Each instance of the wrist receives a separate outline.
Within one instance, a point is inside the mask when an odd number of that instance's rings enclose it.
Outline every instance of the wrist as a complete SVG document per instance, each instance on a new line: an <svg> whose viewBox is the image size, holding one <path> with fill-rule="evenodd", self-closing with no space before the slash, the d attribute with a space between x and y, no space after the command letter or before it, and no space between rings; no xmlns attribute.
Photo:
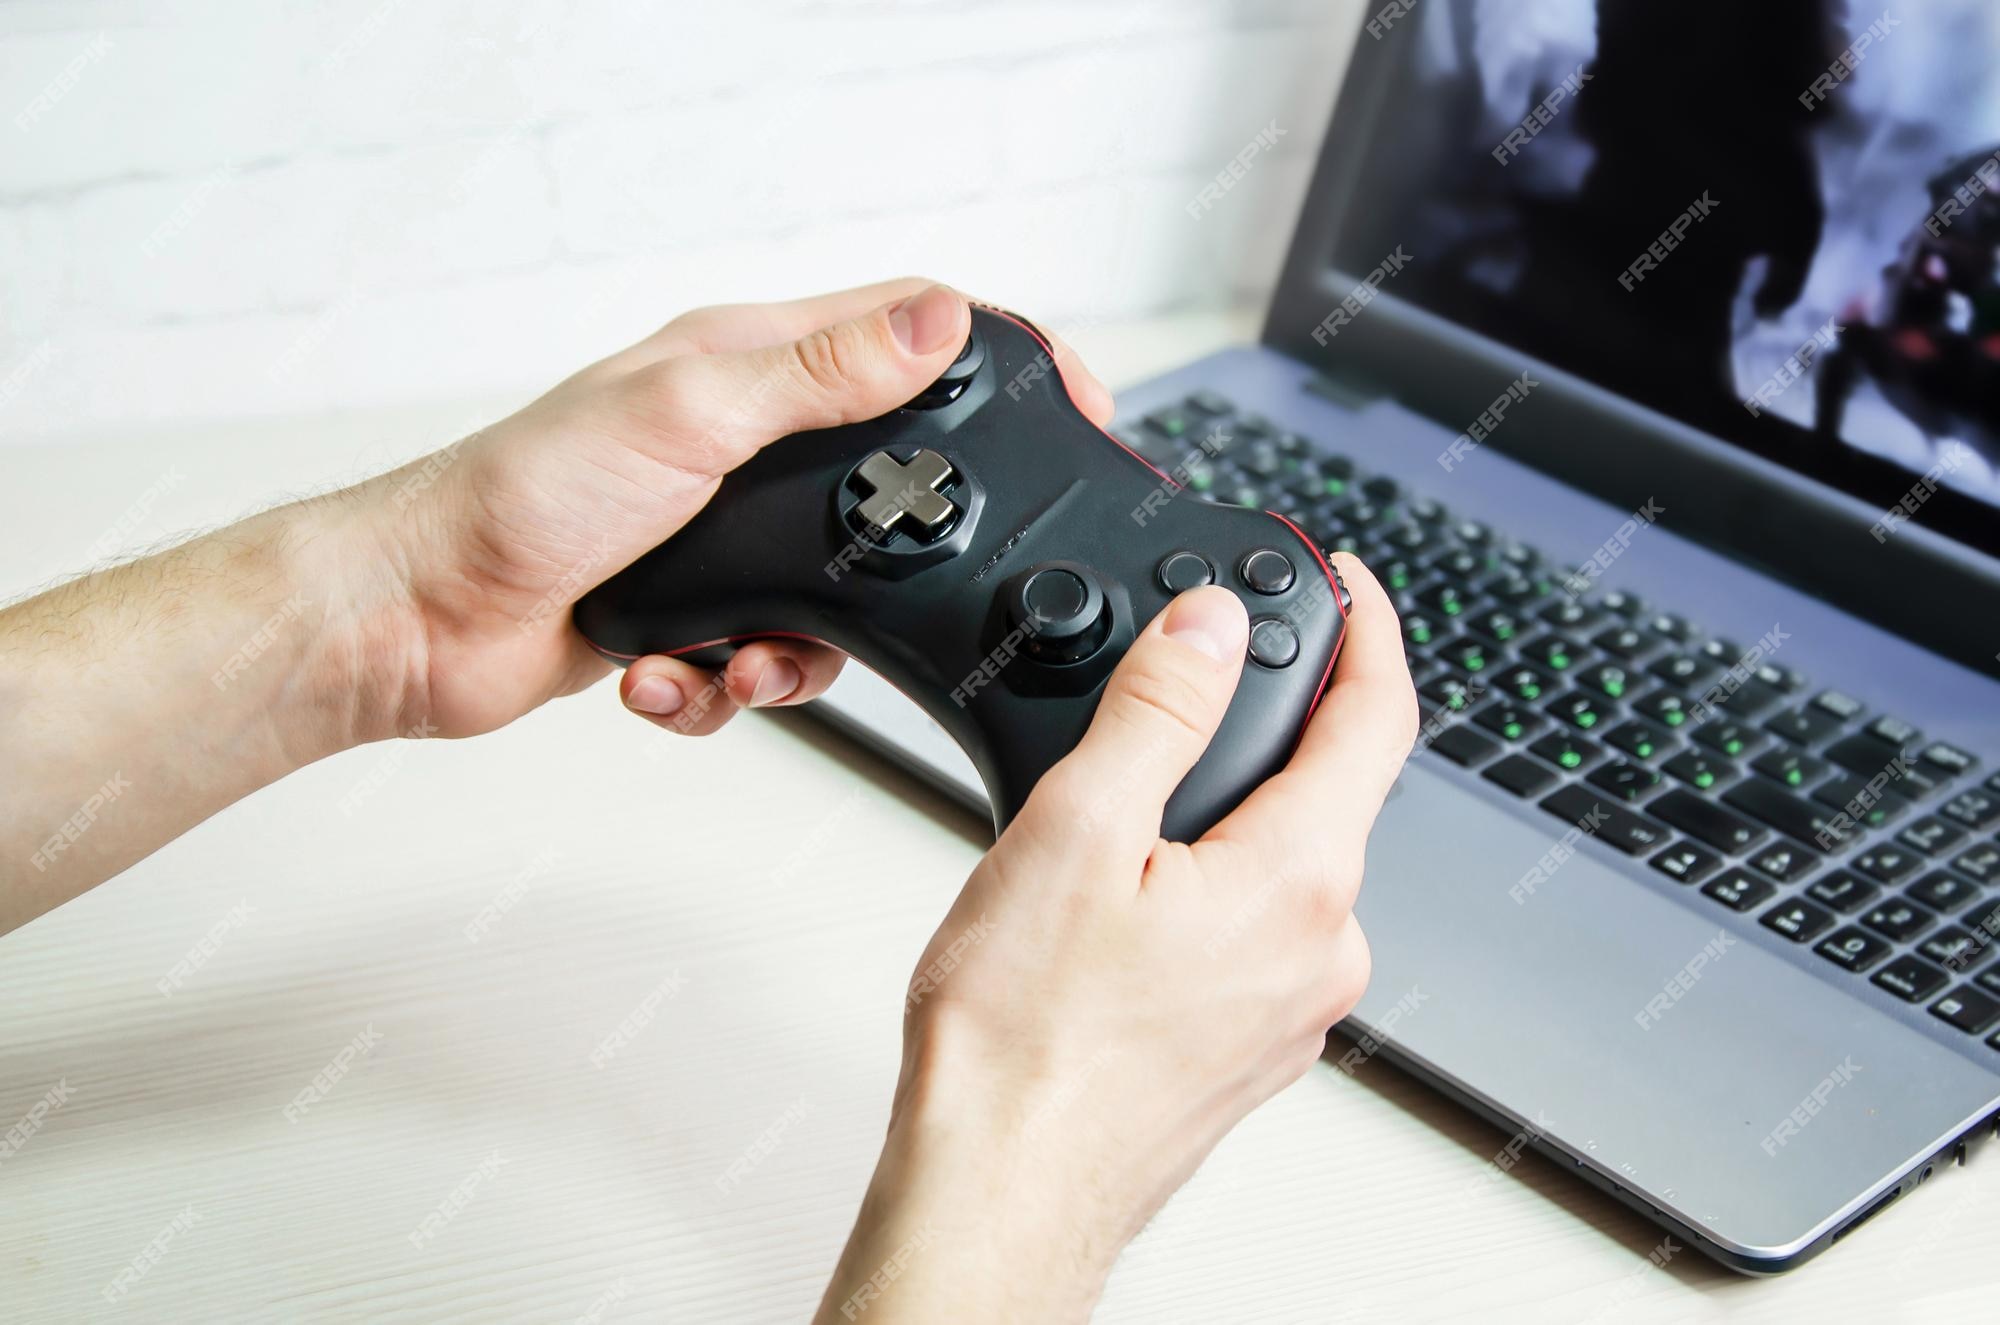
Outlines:
<svg viewBox="0 0 2000 1325"><path fill-rule="evenodd" d="M278 509L259 519L274 521L271 554L317 624L296 670L297 693L288 698L313 715L312 723L322 747L311 758L398 736L428 733L426 634L409 585L409 550L379 518L364 486Z"/></svg>
<svg viewBox="0 0 2000 1325"><path fill-rule="evenodd" d="M993 1083L980 1071L969 1044L942 1044L938 1017L912 1036L882 1153L820 1319L856 1319L864 1312L878 1321L938 1319L1083 1320L1089 1316L1120 1251L1144 1220L1112 1195L1090 1156L1075 1152L1049 1123L1060 1094Z"/></svg>

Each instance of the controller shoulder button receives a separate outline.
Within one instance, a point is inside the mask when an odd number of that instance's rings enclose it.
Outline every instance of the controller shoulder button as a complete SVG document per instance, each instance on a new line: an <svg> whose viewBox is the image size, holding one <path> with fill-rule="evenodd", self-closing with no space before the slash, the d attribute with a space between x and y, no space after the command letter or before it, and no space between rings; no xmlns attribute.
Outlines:
<svg viewBox="0 0 2000 1325"><path fill-rule="evenodd" d="M1296 631L1287 621L1277 617L1262 617L1253 622L1250 630L1248 651L1251 660L1269 669L1282 669L1292 664L1300 654L1300 642Z"/></svg>
<svg viewBox="0 0 2000 1325"><path fill-rule="evenodd" d="M1239 564L1238 573L1244 584L1259 594L1269 596L1281 594L1290 589L1295 580L1295 570L1291 561L1282 553L1274 549L1261 548L1248 553Z"/></svg>

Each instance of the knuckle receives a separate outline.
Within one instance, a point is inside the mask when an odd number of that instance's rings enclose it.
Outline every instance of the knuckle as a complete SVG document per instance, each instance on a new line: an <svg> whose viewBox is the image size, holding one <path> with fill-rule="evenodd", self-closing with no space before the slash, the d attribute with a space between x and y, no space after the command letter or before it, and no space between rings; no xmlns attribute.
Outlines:
<svg viewBox="0 0 2000 1325"><path fill-rule="evenodd" d="M859 333L852 323L843 323L813 331L793 342L792 351L796 366L808 386L822 393L837 394L848 389L857 381L865 350Z"/></svg>

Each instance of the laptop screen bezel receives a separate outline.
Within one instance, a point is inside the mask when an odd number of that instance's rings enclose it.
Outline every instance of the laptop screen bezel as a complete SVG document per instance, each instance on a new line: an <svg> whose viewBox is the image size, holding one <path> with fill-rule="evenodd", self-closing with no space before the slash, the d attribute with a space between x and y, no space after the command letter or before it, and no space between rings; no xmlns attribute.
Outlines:
<svg viewBox="0 0 2000 1325"><path fill-rule="evenodd" d="M1374 153L1397 151L1393 119L1385 119L1401 63L1415 53L1416 14L1374 38L1359 32L1262 333L1262 343L1314 368L1349 391L1388 396L1457 433L1527 368L1539 382L1532 422L1496 430L1481 443L1628 510L1652 498L1670 512L1666 526L1982 671L2000 676L2000 628L1992 624L2000 594L2000 559L1924 524L1922 512L1879 537L1888 505L1917 484L1919 475L1882 464L1897 477L1888 495L1847 490L1764 457L1496 341L1395 295L1393 277L1380 280L1368 304L1321 346L1312 334L1370 273L1333 266L1343 219L1369 202L1360 192ZM1930 497L1985 510L1975 499L1941 490ZM1450 477L1442 468L1434 494L1448 499Z"/></svg>

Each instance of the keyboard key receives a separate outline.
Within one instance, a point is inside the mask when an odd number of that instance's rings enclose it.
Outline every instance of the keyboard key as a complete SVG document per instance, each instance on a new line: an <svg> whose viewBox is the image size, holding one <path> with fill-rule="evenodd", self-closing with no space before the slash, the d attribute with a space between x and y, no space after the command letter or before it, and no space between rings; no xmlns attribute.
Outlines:
<svg viewBox="0 0 2000 1325"><path fill-rule="evenodd" d="M1535 703L1551 693L1558 685L1553 679L1531 667L1515 666L1503 670L1492 677L1490 684L1499 692L1526 703Z"/></svg>
<svg viewBox="0 0 2000 1325"><path fill-rule="evenodd" d="M1831 690L1822 693L1812 701L1813 706L1842 722L1850 721L1859 716L1864 710L1864 706L1857 700L1839 691Z"/></svg>
<svg viewBox="0 0 2000 1325"><path fill-rule="evenodd" d="M1865 971L1877 963L1892 950L1891 945L1850 925L1821 941L1814 949L1815 953L1854 973Z"/></svg>
<svg viewBox="0 0 2000 1325"><path fill-rule="evenodd" d="M1977 984L1983 989L1995 995L2000 997L2000 964L1996 964L1982 972L1977 978Z"/></svg>
<svg viewBox="0 0 2000 1325"><path fill-rule="evenodd" d="M1741 645L1730 639L1718 636L1703 642L1697 650L1698 654L1725 669L1734 667L1745 658L1746 652Z"/></svg>
<svg viewBox="0 0 2000 1325"><path fill-rule="evenodd" d="M1780 841L1759 849L1752 854L1750 863L1753 868L1768 876L1785 883L1796 882L1817 868L1822 858L1816 853L1796 844Z"/></svg>
<svg viewBox="0 0 2000 1325"><path fill-rule="evenodd" d="M1684 884L1698 883L1721 866L1721 858L1705 849L1683 842L1670 847L1654 856L1650 862L1654 868Z"/></svg>
<svg viewBox="0 0 2000 1325"><path fill-rule="evenodd" d="M1604 750L1581 737L1559 730L1536 741L1529 747L1532 753L1565 770L1572 771L1582 770L1598 762L1604 755Z"/></svg>
<svg viewBox="0 0 2000 1325"><path fill-rule="evenodd" d="M1478 554L1461 547L1446 548L1428 560L1432 570L1454 581L1464 582L1484 572L1487 568L1483 559Z"/></svg>
<svg viewBox="0 0 2000 1325"><path fill-rule="evenodd" d="M1498 753L1502 747L1496 742L1463 723L1453 723L1440 730L1431 740L1428 747L1453 762L1469 767L1480 763Z"/></svg>
<svg viewBox="0 0 2000 1325"><path fill-rule="evenodd" d="M1649 811L1657 817L1702 842L1728 854L1738 854L1754 845L1767 834L1761 829L1709 800L1676 788L1662 795L1649 806Z"/></svg>
<svg viewBox="0 0 2000 1325"><path fill-rule="evenodd" d="M1639 759L1652 760L1676 744L1672 737L1644 722L1633 721L1622 724L1604 735L1605 742Z"/></svg>
<svg viewBox="0 0 2000 1325"><path fill-rule="evenodd" d="M1833 925L1833 916L1821 908L1800 899L1780 903L1760 917L1760 923L1795 942L1808 942Z"/></svg>
<svg viewBox="0 0 2000 1325"><path fill-rule="evenodd" d="M1592 637L1592 645L1619 658L1629 660L1637 658L1651 650L1658 642L1657 638L1636 627L1614 625Z"/></svg>
<svg viewBox="0 0 2000 1325"><path fill-rule="evenodd" d="M1537 619L1559 630L1575 633L1586 633L1600 625L1605 619L1602 613L1580 602L1565 599L1540 611Z"/></svg>
<svg viewBox="0 0 2000 1325"><path fill-rule="evenodd" d="M1897 842L1928 855L1935 855L1955 849L1966 837L1965 831L1934 816L1926 816L1904 827L1896 836Z"/></svg>
<svg viewBox="0 0 2000 1325"><path fill-rule="evenodd" d="M1931 1006L1932 1013L1961 1031L1974 1035L1981 1034L2000 1020L2000 1000L1971 986L1960 986Z"/></svg>
<svg viewBox="0 0 2000 1325"><path fill-rule="evenodd" d="M1718 718L1704 724L1695 731L1694 737L1696 741L1733 758L1742 756L1765 743L1765 738L1755 729L1742 722L1727 718Z"/></svg>
<svg viewBox="0 0 2000 1325"><path fill-rule="evenodd" d="M1463 713L1479 699L1469 682L1447 675L1415 688L1417 694L1431 702L1425 709L1445 709L1451 713Z"/></svg>
<svg viewBox="0 0 2000 1325"><path fill-rule="evenodd" d="M1726 803L1777 829L1785 835L1833 852L1841 851L1851 844L1856 834L1855 826L1836 821L1833 812L1812 803L1772 783L1759 779L1748 779L1729 789L1722 797Z"/></svg>
<svg viewBox="0 0 2000 1325"><path fill-rule="evenodd" d="M1952 777L1967 773L1977 764L1977 758L1969 753L1943 742L1936 742L1925 748L1919 755L1919 761L1941 777Z"/></svg>
<svg viewBox="0 0 2000 1325"><path fill-rule="evenodd" d="M1497 644L1510 643L1524 632L1525 625L1522 619L1514 613L1503 609L1497 609L1476 615L1467 622L1468 628Z"/></svg>
<svg viewBox="0 0 2000 1325"><path fill-rule="evenodd" d="M1702 887L1702 892L1738 912L1746 911L1754 908L1775 894L1774 886L1742 870L1730 870Z"/></svg>
<svg viewBox="0 0 2000 1325"><path fill-rule="evenodd" d="M1892 844L1869 849L1857 857L1854 863L1855 868L1880 881L1894 884L1922 866L1922 859L1904 848Z"/></svg>
<svg viewBox="0 0 2000 1325"><path fill-rule="evenodd" d="M1826 764L1794 749L1779 748L1765 752L1752 762L1753 769L1789 787L1799 788L1819 780L1826 771Z"/></svg>
<svg viewBox="0 0 2000 1325"><path fill-rule="evenodd" d="M1434 586L1420 593L1417 600L1424 607L1444 618L1456 618L1466 611L1466 597L1463 590L1457 585L1447 581Z"/></svg>
<svg viewBox="0 0 2000 1325"><path fill-rule="evenodd" d="M1898 751L1916 742L1922 733L1909 723L1891 716L1885 715L1877 718L1863 729L1865 734L1884 744L1894 747Z"/></svg>
<svg viewBox="0 0 2000 1325"><path fill-rule="evenodd" d="M1637 595L1624 590L1612 590L1599 596L1596 605L1627 620L1637 620L1647 612L1647 606L1644 600Z"/></svg>
<svg viewBox="0 0 2000 1325"><path fill-rule="evenodd" d="M1195 409L1207 414L1216 415L1230 414L1235 412L1235 405L1225 397L1214 391L1203 389L1189 395L1185 403Z"/></svg>
<svg viewBox="0 0 2000 1325"><path fill-rule="evenodd" d="M1923 909L1907 902L1891 899L1869 911L1862 919L1862 924L1891 939L1899 942L1911 940L1930 926L1936 918Z"/></svg>
<svg viewBox="0 0 2000 1325"><path fill-rule="evenodd" d="M1977 964L1990 946L1971 932L1957 927L1948 927L1926 937L1917 949L1927 959L1951 971L1963 971Z"/></svg>
<svg viewBox="0 0 2000 1325"><path fill-rule="evenodd" d="M1927 875L1920 881L1906 890L1906 895L1934 910L1951 911L1978 899L1979 890L1975 885L1942 871L1936 871Z"/></svg>
<svg viewBox="0 0 2000 1325"><path fill-rule="evenodd" d="M1804 687L1806 678L1796 670L1776 663L1764 662L1755 669L1754 676L1760 682L1784 694L1792 694Z"/></svg>
<svg viewBox="0 0 2000 1325"><path fill-rule="evenodd" d="M1449 519L1449 513L1446 507L1434 499L1423 497L1415 497L1405 504L1411 515L1427 524L1438 525Z"/></svg>
<svg viewBox="0 0 2000 1325"><path fill-rule="evenodd" d="M1519 608L1524 608L1554 592L1555 583L1545 576L1531 575L1510 571L1480 585L1481 590L1503 604Z"/></svg>
<svg viewBox="0 0 2000 1325"><path fill-rule="evenodd" d="M1525 798L1534 796L1556 781L1556 776L1541 764L1523 755L1515 754L1500 760L1484 769L1483 776L1518 796Z"/></svg>
<svg viewBox="0 0 2000 1325"><path fill-rule="evenodd" d="M1733 780L1737 775L1737 768L1728 761L1716 756L1690 749L1682 752L1671 759L1664 766L1667 773L1699 790L1708 790Z"/></svg>
<svg viewBox="0 0 2000 1325"><path fill-rule="evenodd" d="M1669 654L1653 661L1646 669L1653 675L1672 684L1692 690L1699 690L1723 670L1721 666L1699 655L1683 654Z"/></svg>
<svg viewBox="0 0 2000 1325"><path fill-rule="evenodd" d="M1732 689L1726 687L1716 700L1716 706L1730 716L1742 720L1753 719L1782 702L1785 696L1783 692L1759 680L1750 679Z"/></svg>
<svg viewBox="0 0 2000 1325"><path fill-rule="evenodd" d="M1617 708L1611 702L1585 692L1570 692L1550 702L1546 709L1560 720L1582 731L1588 731L1600 725L1609 714L1615 714Z"/></svg>
<svg viewBox="0 0 2000 1325"><path fill-rule="evenodd" d="M2000 797L1978 789L1968 789L1953 796L1939 808L1943 815L1976 830L1981 829L2000 819Z"/></svg>
<svg viewBox="0 0 2000 1325"><path fill-rule="evenodd" d="M1490 646L1484 642L1471 639L1461 639L1436 650L1436 656L1448 664L1468 673L1476 673L1485 670L1493 659Z"/></svg>
<svg viewBox="0 0 2000 1325"><path fill-rule="evenodd" d="M1625 761L1605 765L1592 773L1587 780L1620 801L1635 802L1641 799L1659 783L1660 775L1651 769Z"/></svg>
<svg viewBox="0 0 2000 1325"><path fill-rule="evenodd" d="M1419 647L1430 647L1442 638L1450 638L1449 634L1441 634L1441 627L1432 617L1421 614L1408 614L1402 618L1403 633L1407 643Z"/></svg>
<svg viewBox="0 0 2000 1325"><path fill-rule="evenodd" d="M1954 869L1982 884L1993 884L2000 881L2000 844L1979 843L1965 851L1951 861Z"/></svg>
<svg viewBox="0 0 2000 1325"><path fill-rule="evenodd" d="M1911 781L1909 774L1903 771L1901 751L1886 748L1879 742L1862 733L1846 737L1827 746L1823 753L1831 762L1866 779L1888 772L1892 781L1913 798L1922 794L1922 783L1913 783L1907 788L1901 788L1900 784Z"/></svg>
<svg viewBox="0 0 2000 1325"><path fill-rule="evenodd" d="M1637 855L1662 845L1668 836L1665 830L1613 804L1605 797L1583 786L1573 785L1559 790L1539 803L1542 807L1589 832L1594 822L1594 836L1628 855Z"/></svg>
<svg viewBox="0 0 2000 1325"><path fill-rule="evenodd" d="M1763 727L1784 739L1798 745L1814 744L1838 731L1842 725L1839 720L1818 710L1809 707L1782 712L1766 721Z"/></svg>
<svg viewBox="0 0 2000 1325"><path fill-rule="evenodd" d="M1947 976L1913 955L1905 955L1895 959L1875 974L1872 982L1907 1001L1914 1002L1927 998L1945 986L1950 981Z"/></svg>
<svg viewBox="0 0 2000 1325"><path fill-rule="evenodd" d="M1371 499L1379 503L1387 504L1396 502L1402 495L1400 486L1394 478L1384 475L1378 475L1367 479L1362 485L1363 492Z"/></svg>
<svg viewBox="0 0 2000 1325"><path fill-rule="evenodd" d="M1170 440L1180 440L1186 437L1194 425L1194 419L1187 411L1177 407L1167 407L1155 411L1145 416L1144 422Z"/></svg>
<svg viewBox="0 0 2000 1325"><path fill-rule="evenodd" d="M1983 902L1961 918L1965 926L1985 942L2000 942L2000 902Z"/></svg>
<svg viewBox="0 0 2000 1325"><path fill-rule="evenodd" d="M1548 727L1548 720L1531 710L1500 701L1488 706L1475 716L1475 722L1510 741L1519 741L1532 738Z"/></svg>
<svg viewBox="0 0 2000 1325"><path fill-rule="evenodd" d="M1686 620L1676 615L1663 613L1652 616L1647 622L1647 628L1666 639L1676 643L1687 643L1692 637L1695 631Z"/></svg>
<svg viewBox="0 0 2000 1325"><path fill-rule="evenodd" d="M1844 913L1854 911L1874 898L1880 892L1876 886L1843 871L1836 871L1823 876L1806 889L1806 895Z"/></svg>
<svg viewBox="0 0 2000 1325"><path fill-rule="evenodd" d="M1522 647L1521 652L1524 658L1550 671L1562 673L1572 670L1587 653L1566 637L1556 633L1550 633Z"/></svg>
<svg viewBox="0 0 2000 1325"><path fill-rule="evenodd" d="M1688 724L1692 714L1690 703L1683 696L1667 690L1661 690L1637 700L1632 706L1635 712L1670 730L1679 729Z"/></svg>
<svg viewBox="0 0 2000 1325"><path fill-rule="evenodd" d="M1636 682L1633 672L1622 664L1609 662L1586 667L1577 672L1575 678L1577 685L1612 699L1624 698L1634 690Z"/></svg>
<svg viewBox="0 0 2000 1325"><path fill-rule="evenodd" d="M1840 811L1867 828L1876 828L1898 817L1912 807L1912 803L1890 791L1866 782L1853 774L1837 774L1812 792L1813 800Z"/></svg>

